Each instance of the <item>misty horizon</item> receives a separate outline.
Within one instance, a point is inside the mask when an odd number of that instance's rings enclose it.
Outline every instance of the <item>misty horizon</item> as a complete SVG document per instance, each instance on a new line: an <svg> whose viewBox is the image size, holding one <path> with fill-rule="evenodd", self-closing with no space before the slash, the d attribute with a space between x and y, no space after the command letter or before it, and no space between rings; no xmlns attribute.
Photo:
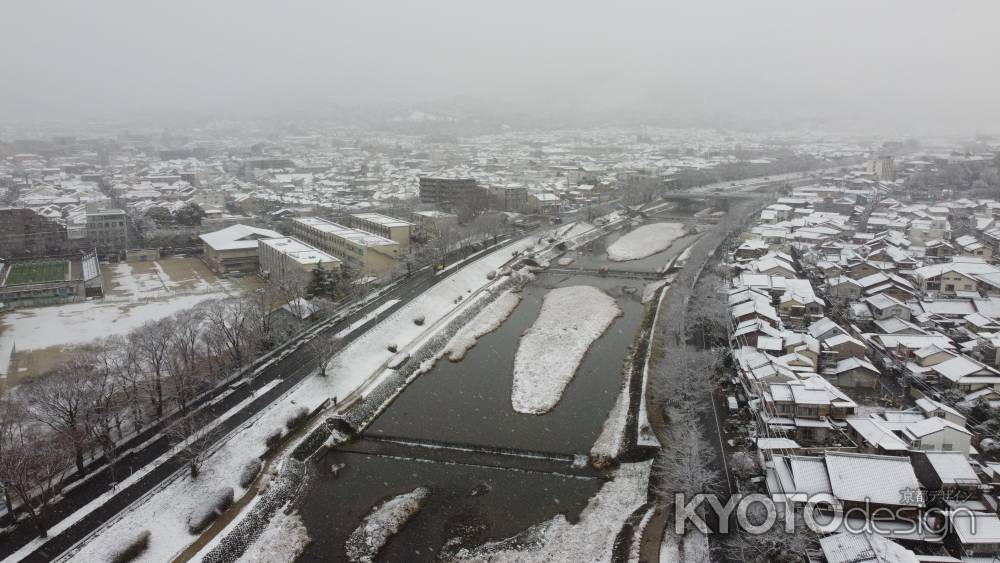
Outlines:
<svg viewBox="0 0 1000 563"><path fill-rule="evenodd" d="M393 117L415 111L437 111L447 116L461 109L507 118L550 118L558 122L625 121L687 126L859 128L913 134L993 132L1000 126L1000 79L991 70L1000 40L990 28L1000 13L996 3L846 2L822 5L791 2L721 3L709 6L639 3L622 6L569 2L481 4L449 1L391 6L349 3L175 2L17 3L6 7L0 34L5 54L0 69L8 86L0 94L0 126L38 122L138 119L188 120L203 117Z"/></svg>

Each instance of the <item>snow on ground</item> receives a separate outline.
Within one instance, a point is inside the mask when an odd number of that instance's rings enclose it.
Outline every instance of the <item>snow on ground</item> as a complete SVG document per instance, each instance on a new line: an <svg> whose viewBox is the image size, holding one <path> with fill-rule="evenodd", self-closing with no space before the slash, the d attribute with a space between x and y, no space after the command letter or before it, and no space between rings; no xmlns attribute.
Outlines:
<svg viewBox="0 0 1000 563"><path fill-rule="evenodd" d="M512 396L512 407L518 412L530 414L543 414L554 408L592 343L604 333L621 311L614 299L599 289L591 286L571 286L550 290L545 296L539 316L522 337L515 356Z"/></svg>
<svg viewBox="0 0 1000 563"><path fill-rule="evenodd" d="M371 563L385 544L405 526L407 522L419 513L431 493L430 488L418 487L411 492L398 495L373 508L350 535L345 543L345 550L349 560L353 562Z"/></svg>
<svg viewBox="0 0 1000 563"><path fill-rule="evenodd" d="M643 304L650 302L653 298L659 289L671 281L672 280L667 279L651 282L645 285L643 289L641 300Z"/></svg>
<svg viewBox="0 0 1000 563"><path fill-rule="evenodd" d="M401 353L406 346L437 329L437 324L457 307L456 298L463 298L459 304L468 302L475 292L491 283L487 278L487 273L495 271L512 258L514 252L520 252L533 246L535 240L530 237L497 250L473 262L442 280L381 321L349 344L335 357L330 367L330 375L322 379L325 386L325 396L336 396L342 400L355 389L375 383L374 377L395 354L387 349L389 345L395 345ZM426 319L422 326L414 324L413 319L422 316Z"/></svg>
<svg viewBox="0 0 1000 563"><path fill-rule="evenodd" d="M627 420L630 395L628 385L623 385L619 392L618 397L603 425L601 432L590 451L591 459L615 459L620 453Z"/></svg>
<svg viewBox="0 0 1000 563"><path fill-rule="evenodd" d="M485 307L467 324L455 334L445 347L443 354L451 361L456 362L463 359L468 350L474 346L479 338L497 329L510 315L520 302L521 294L508 290L491 303Z"/></svg>
<svg viewBox="0 0 1000 563"><path fill-rule="evenodd" d="M121 303L90 301L54 306L17 310L10 312L0 320L4 327L3 336L13 338L18 351L46 348L52 346L64 346L84 344L98 337L117 335L123 335L149 321L166 317L178 311L192 307L206 300L226 297L225 292L194 295L182 295L160 300L135 303ZM100 327L100 331L95 331L94 327Z"/></svg>
<svg viewBox="0 0 1000 563"><path fill-rule="evenodd" d="M14 339L7 336L0 336L0 378L6 377L9 371L9 366L14 350Z"/></svg>
<svg viewBox="0 0 1000 563"><path fill-rule="evenodd" d="M419 338L456 307L455 298L461 295L468 299L471 294L489 283L486 273L497 269L512 257L512 252L525 250L533 245L532 239L525 239L487 255L444 279L347 345L336 357L327 377L312 374L282 398L274 402L237 430L208 457L198 478L194 480L181 476L153 494L133 504L120 518L87 543L73 558L78 561L102 561L120 546L120 542L144 529L152 531L150 549L136 561L167 561L197 539L187 531L186 518L206 495L226 486L234 487L238 499L245 491L238 483L242 467L265 452L264 440L274 429L283 428L287 418L303 406L312 411L328 398L336 396L342 399L358 389L375 383L384 363L395 354L387 351L387 344L394 343L402 347ZM420 314L425 316L425 326L416 326L411 320ZM227 418L243 407L238 406L218 419Z"/></svg>
<svg viewBox="0 0 1000 563"><path fill-rule="evenodd" d="M252 543L238 561L242 563L256 563L289 562L295 561L311 541L306 528L300 516L297 512L286 514L280 509L274 516L256 541Z"/></svg>
<svg viewBox="0 0 1000 563"><path fill-rule="evenodd" d="M559 234L559 238L565 239L568 238L572 238L581 234L594 230L595 226L587 222L580 221L574 223L567 229Z"/></svg>
<svg viewBox="0 0 1000 563"><path fill-rule="evenodd" d="M304 384L273 404L241 427L203 462L201 473L196 479L190 479L183 469L178 477L157 492L134 504L122 514L120 519L104 530L73 556L73 561L103 561L119 546L123 538L131 537L147 528L152 534L149 548L137 561L169 561L198 537L188 532L187 518L192 511L203 504L205 498L224 487L233 487L238 500L246 491L239 483L242 470L248 463L264 454L266 437L276 429L284 429L286 420L301 407L315 408L323 401L323 396L313 396L311 404L309 396L301 391L310 387ZM254 398L250 398L234 408L217 420L229 418Z"/></svg>
<svg viewBox="0 0 1000 563"><path fill-rule="evenodd" d="M664 530L660 546L659 563L681 563L680 547L677 539L669 525L668 529Z"/></svg>
<svg viewBox="0 0 1000 563"><path fill-rule="evenodd" d="M685 225L678 223L655 223L641 226L622 236L607 248L608 258L613 261L624 261L640 259L647 257L667 249L674 240L684 236Z"/></svg>
<svg viewBox="0 0 1000 563"><path fill-rule="evenodd" d="M114 266L113 271L113 282L133 296L138 296L149 293L162 292L165 288L158 275L151 273L136 274L128 262L122 262Z"/></svg>
<svg viewBox="0 0 1000 563"><path fill-rule="evenodd" d="M154 266L156 270L163 287L168 290L176 288L178 284L172 281L170 277L159 262L160 261L155 261Z"/></svg>
<svg viewBox="0 0 1000 563"><path fill-rule="evenodd" d="M362 326L374 319L383 312L396 305L400 300L396 299L392 299L386 301L378 307L336 334L336 338L343 338L355 331Z"/></svg>
<svg viewBox="0 0 1000 563"><path fill-rule="evenodd" d="M711 556L708 536L697 530L689 530L683 537L683 554L682 559L684 563L709 563L711 560Z"/></svg>
<svg viewBox="0 0 1000 563"><path fill-rule="evenodd" d="M640 560L642 544L642 539L644 532L656 511L651 507L649 507L638 524L634 527L632 541L630 547L630 552L628 558L628 563L641 563Z"/></svg>
<svg viewBox="0 0 1000 563"><path fill-rule="evenodd" d="M579 522L571 525L562 513L550 520L533 526L513 537L493 542L489 542L471 549L463 549L448 560L502 563L523 563L560 561L587 562L606 562L612 560L613 543L626 518L646 501L651 461L620 465L613 480L603 485L580 514Z"/></svg>

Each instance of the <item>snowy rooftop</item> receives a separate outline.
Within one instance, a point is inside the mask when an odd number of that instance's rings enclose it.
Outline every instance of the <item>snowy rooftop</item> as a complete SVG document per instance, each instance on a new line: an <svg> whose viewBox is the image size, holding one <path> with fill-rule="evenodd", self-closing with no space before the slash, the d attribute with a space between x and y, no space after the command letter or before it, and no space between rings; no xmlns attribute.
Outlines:
<svg viewBox="0 0 1000 563"><path fill-rule="evenodd" d="M324 219L313 217L293 218L293 221L309 226L325 233L329 233L359 245L364 246L377 246L394 245L398 244L390 239L341 225Z"/></svg>
<svg viewBox="0 0 1000 563"><path fill-rule="evenodd" d="M373 223L386 227L403 227L413 225L410 222L393 217L373 212L371 213L363 213L353 214L352 217L356 219Z"/></svg>
<svg viewBox="0 0 1000 563"><path fill-rule="evenodd" d="M275 231L238 224L210 233L200 235L199 238L207 245L215 250L240 250L257 248L259 239L276 238L282 238L281 234Z"/></svg>
<svg viewBox="0 0 1000 563"><path fill-rule="evenodd" d="M903 506L924 506L919 491L921 486L915 475L909 458L832 452L827 452L825 456L826 464L833 494L840 500L860 502L870 501L875 504ZM875 475L880 476L876 481L871 478Z"/></svg>
<svg viewBox="0 0 1000 563"><path fill-rule="evenodd" d="M301 264L333 263L341 261L339 259L294 238L277 238L275 239L263 239L257 242L261 245L265 245L285 255Z"/></svg>

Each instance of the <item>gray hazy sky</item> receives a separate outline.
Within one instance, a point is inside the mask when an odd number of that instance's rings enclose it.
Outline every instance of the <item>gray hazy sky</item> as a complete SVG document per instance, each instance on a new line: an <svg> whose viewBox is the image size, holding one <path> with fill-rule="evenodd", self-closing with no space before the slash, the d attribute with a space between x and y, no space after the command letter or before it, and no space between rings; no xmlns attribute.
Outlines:
<svg viewBox="0 0 1000 563"><path fill-rule="evenodd" d="M117 118L190 113L271 113L336 103L352 105L407 104L451 96L471 96L546 111L626 110L674 115L693 113L725 119L753 115L805 121L817 117L845 121L869 121L878 126L913 126L988 131L1000 129L1000 32L1000 1L806 1L674 2L425 0L420 2L356 1L5 0L0 8L0 120Z"/></svg>

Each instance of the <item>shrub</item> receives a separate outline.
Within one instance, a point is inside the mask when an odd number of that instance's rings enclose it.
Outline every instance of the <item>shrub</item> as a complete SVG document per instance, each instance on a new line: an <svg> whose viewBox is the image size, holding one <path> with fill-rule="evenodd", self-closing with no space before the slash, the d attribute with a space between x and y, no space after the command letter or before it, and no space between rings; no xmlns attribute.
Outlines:
<svg viewBox="0 0 1000 563"><path fill-rule="evenodd" d="M127 563L136 559L148 549L149 542L151 534L148 530L143 530L131 538L119 549L113 552L110 559L111 563Z"/></svg>
<svg viewBox="0 0 1000 563"><path fill-rule="evenodd" d="M280 444L281 439L283 435L283 432L280 428L276 429L270 434L265 438L265 445L269 450L274 448Z"/></svg>
<svg viewBox="0 0 1000 563"><path fill-rule="evenodd" d="M305 421L309 414L309 409L305 407L300 407L286 420L285 425L289 430L293 430L302 425Z"/></svg>
<svg viewBox="0 0 1000 563"><path fill-rule="evenodd" d="M246 464L241 471L239 483L241 487L245 489L249 487L259 473L262 467L262 463L260 459L253 459Z"/></svg>
<svg viewBox="0 0 1000 563"><path fill-rule="evenodd" d="M187 523L188 531L192 534L197 534L203 531L224 511L234 502L234 489L231 487L225 487L208 496L201 505L195 508L188 517Z"/></svg>

